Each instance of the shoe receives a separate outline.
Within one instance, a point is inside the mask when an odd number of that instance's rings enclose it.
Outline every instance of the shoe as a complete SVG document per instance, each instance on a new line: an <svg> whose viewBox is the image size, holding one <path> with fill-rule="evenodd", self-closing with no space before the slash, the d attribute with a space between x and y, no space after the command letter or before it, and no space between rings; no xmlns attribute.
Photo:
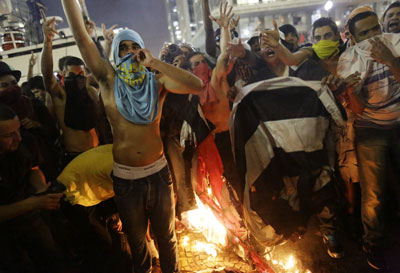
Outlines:
<svg viewBox="0 0 400 273"><path fill-rule="evenodd" d="M344 252L340 242L336 234L324 234L323 237L323 241L327 248L328 255L333 258L336 259L342 258L344 256Z"/></svg>
<svg viewBox="0 0 400 273"><path fill-rule="evenodd" d="M367 259L368 264L373 268L384 272L387 270L385 258L383 249L379 247L376 247L367 245L363 245L363 251L366 253Z"/></svg>

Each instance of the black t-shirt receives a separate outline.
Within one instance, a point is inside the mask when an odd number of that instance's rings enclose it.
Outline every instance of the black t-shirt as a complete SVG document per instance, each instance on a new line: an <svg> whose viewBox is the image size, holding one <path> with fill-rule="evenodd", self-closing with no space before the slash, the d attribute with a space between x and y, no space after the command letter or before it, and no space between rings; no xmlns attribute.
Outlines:
<svg viewBox="0 0 400 273"><path fill-rule="evenodd" d="M0 155L0 205L5 205L25 199L31 194L31 188L29 182L29 176L32 167L38 166L39 162L39 150L35 138L25 131L21 131L22 140L18 148L15 152L7 153Z"/></svg>

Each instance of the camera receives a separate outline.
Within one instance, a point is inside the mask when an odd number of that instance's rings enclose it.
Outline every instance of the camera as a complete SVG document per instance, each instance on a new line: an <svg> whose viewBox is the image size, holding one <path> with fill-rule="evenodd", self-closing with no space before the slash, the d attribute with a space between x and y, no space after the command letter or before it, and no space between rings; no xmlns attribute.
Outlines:
<svg viewBox="0 0 400 273"><path fill-rule="evenodd" d="M50 186L49 187L46 191L34 194L36 196L44 195L48 194L52 194L61 193L65 192L67 188L66 189L65 185L57 181L52 181Z"/></svg>
<svg viewBox="0 0 400 273"><path fill-rule="evenodd" d="M168 53L167 54L162 56L161 59L162 61L167 63L172 64L174 59L178 56L183 54L183 52L178 45L174 44L169 44L167 48L168 49Z"/></svg>

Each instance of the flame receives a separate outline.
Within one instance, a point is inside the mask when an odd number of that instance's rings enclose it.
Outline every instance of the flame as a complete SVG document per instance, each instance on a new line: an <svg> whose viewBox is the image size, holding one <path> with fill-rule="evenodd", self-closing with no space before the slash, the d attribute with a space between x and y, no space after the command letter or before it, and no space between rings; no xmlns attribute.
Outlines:
<svg viewBox="0 0 400 273"><path fill-rule="evenodd" d="M183 238L183 246L186 246L184 247L188 246L189 238L190 237L186 236Z"/></svg>
<svg viewBox="0 0 400 273"><path fill-rule="evenodd" d="M273 267L274 268L280 272L295 273L312 273L310 270L306 269L306 270L300 266L297 264L299 264L297 260L294 255L290 254L287 258L288 259L282 259L272 258L272 253L268 253L265 255L265 259L270 263L272 263Z"/></svg>
<svg viewBox="0 0 400 273"><path fill-rule="evenodd" d="M284 269L292 269L294 268L296 264L296 260L294 259L293 255L290 255L287 262L284 266Z"/></svg>
<svg viewBox="0 0 400 273"><path fill-rule="evenodd" d="M217 219L210 208L202 203L200 199L195 195L197 203L198 209L193 210L182 213L182 221L188 229L197 230L202 232L208 242L213 242L214 244L218 244L224 246L226 245L226 236L227 232L225 228Z"/></svg>
<svg viewBox="0 0 400 273"><path fill-rule="evenodd" d="M207 254L213 256L211 257L216 257L217 255L217 250L216 245L209 243L205 243L197 241L194 248L198 251L203 251L207 253Z"/></svg>

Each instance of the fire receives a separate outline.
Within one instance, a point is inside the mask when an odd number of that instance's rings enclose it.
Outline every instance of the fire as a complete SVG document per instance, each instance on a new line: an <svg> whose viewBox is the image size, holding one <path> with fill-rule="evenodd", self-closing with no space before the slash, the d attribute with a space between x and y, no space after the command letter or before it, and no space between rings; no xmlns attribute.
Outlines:
<svg viewBox="0 0 400 273"><path fill-rule="evenodd" d="M209 243L205 243L197 241L196 240L195 248L198 252L203 251L215 258L217 255L217 250L216 245Z"/></svg>
<svg viewBox="0 0 400 273"><path fill-rule="evenodd" d="M196 194L196 198L198 209L193 210L182 213L182 221L188 229L196 230L202 232L208 242L212 242L219 245L224 246L226 245L226 238L227 232L225 228L217 219L210 208L202 203Z"/></svg>
<svg viewBox="0 0 400 273"><path fill-rule="evenodd" d="M307 270L302 269L294 255L290 254L286 259L275 259L272 257L272 253L269 253L265 255L265 259L270 262L271 262L273 267L276 271L276 272L293 273L312 273L310 270L306 269Z"/></svg>
<svg viewBox="0 0 400 273"><path fill-rule="evenodd" d="M294 268L296 264L296 260L294 259L293 255L290 255L288 260L284 267L284 269L290 269Z"/></svg>

